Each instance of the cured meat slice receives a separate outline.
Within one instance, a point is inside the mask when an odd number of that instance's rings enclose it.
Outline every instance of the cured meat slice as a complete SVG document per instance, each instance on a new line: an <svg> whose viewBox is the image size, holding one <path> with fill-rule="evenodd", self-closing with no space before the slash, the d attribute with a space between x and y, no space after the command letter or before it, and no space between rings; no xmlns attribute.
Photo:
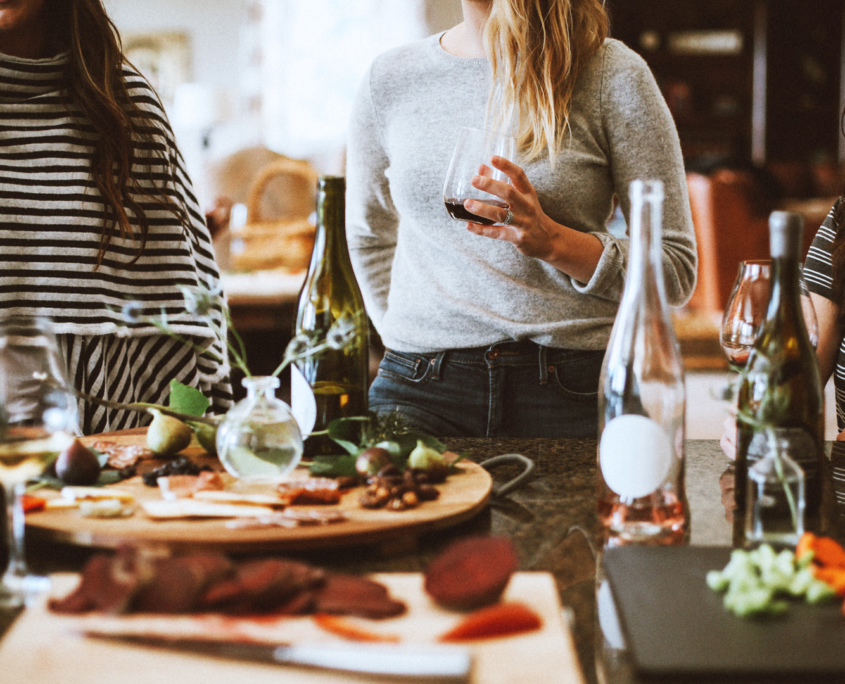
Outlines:
<svg viewBox="0 0 845 684"><path fill-rule="evenodd" d="M341 501L342 492L337 481L331 478L308 478L306 479L284 482L277 485L276 489L284 503L288 505L304 505L337 504Z"/></svg>
<svg viewBox="0 0 845 684"><path fill-rule="evenodd" d="M289 602L301 593L322 583L324 576L323 571L303 563L279 559L263 559L254 561L247 561L238 566L235 575L212 584L199 600L197 606L200 610L220 610L229 614L244 614L269 612Z"/></svg>
<svg viewBox="0 0 845 684"><path fill-rule="evenodd" d="M111 467L119 470L136 464L139 460L152 458L156 457L154 452L150 449L142 445L125 445L106 440L98 440L89 445L89 447L107 455L108 459L107 463Z"/></svg>
<svg viewBox="0 0 845 684"><path fill-rule="evenodd" d="M87 563L82 573L79 585L72 593L62 599L51 599L48 604L51 610L62 613L79 613L91 611L119 614L127 611L135 594L149 576L142 567L135 549L131 547L122 547L115 556L99 555L93 556Z"/></svg>
<svg viewBox="0 0 845 684"><path fill-rule="evenodd" d="M190 612L194 609L199 596L210 584L234 573L234 565L224 555L211 553L202 554L198 553L159 560L155 565L154 580L143 586L135 596L132 605L133 612L168 613L172 614Z"/></svg>
<svg viewBox="0 0 845 684"><path fill-rule="evenodd" d="M396 616L406 612L406 605L390 596L386 586L367 578L343 574L330 574L323 585L315 592L315 610L319 613L354 615L374 619L378 619Z"/></svg>

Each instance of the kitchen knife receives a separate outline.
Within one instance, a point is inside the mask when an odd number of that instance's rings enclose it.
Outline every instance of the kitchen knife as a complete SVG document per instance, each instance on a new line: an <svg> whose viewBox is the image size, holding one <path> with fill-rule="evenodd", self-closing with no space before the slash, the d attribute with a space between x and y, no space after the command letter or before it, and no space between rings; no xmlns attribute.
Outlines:
<svg viewBox="0 0 845 684"><path fill-rule="evenodd" d="M223 658L309 667L368 674L388 678L392 681L434 681L448 683L467 682L471 670L472 658L467 649L453 646L400 646L392 644L312 645L307 644L295 645L262 644L143 635L112 634L89 631L88 636L131 644L150 646Z"/></svg>

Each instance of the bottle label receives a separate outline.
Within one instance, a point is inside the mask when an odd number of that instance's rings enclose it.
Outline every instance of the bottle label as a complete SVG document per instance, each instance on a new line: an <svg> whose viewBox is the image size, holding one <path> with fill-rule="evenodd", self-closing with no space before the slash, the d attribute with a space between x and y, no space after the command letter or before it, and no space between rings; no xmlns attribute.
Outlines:
<svg viewBox="0 0 845 684"><path fill-rule="evenodd" d="M777 428L773 429L780 453L787 455L804 471L805 481L810 481L819 477L819 458L818 445L811 433L804 428ZM756 432L753 437L748 449L747 458L749 465L764 457L771 450L771 444L765 432Z"/></svg>
<svg viewBox="0 0 845 684"><path fill-rule="evenodd" d="M629 414L616 417L606 424L601 436L599 447L599 460L601 472L608 487L622 499L630 500L651 494L663 484L672 469L673 453L670 438L658 423L642 415Z"/></svg>
<svg viewBox="0 0 845 684"><path fill-rule="evenodd" d="M304 376L295 364L291 364L291 407L292 413L299 427L303 438L307 437L314 427L317 416L317 405L313 390Z"/></svg>

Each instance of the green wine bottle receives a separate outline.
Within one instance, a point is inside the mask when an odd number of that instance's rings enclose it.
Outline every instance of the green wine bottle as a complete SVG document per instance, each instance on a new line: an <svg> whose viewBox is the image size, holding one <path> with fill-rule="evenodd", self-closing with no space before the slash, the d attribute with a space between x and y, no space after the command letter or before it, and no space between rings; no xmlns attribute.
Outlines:
<svg viewBox="0 0 845 684"><path fill-rule="evenodd" d="M345 177L324 176L319 178L317 194L317 224L314 247L307 276L299 298L295 334L306 334L314 344L326 344L330 329L345 328L352 331L352 339L339 349L330 347L320 354L297 362L292 368L292 408L305 437L309 432L322 432L336 418L365 415L367 411L369 329L362 296L351 265L345 234ZM304 457L343 453L337 444L324 434L306 437L304 445Z"/></svg>
<svg viewBox="0 0 845 684"><path fill-rule="evenodd" d="M747 546L748 468L765 456L775 437L782 449L804 472L806 491L805 528L816 531L820 521L820 513L824 451L824 396L818 361L806 327L801 305L799 253L802 242L803 216L793 212L772 212L769 223L772 264L769 302L765 318L741 378L738 392L737 449L735 474L734 546Z"/></svg>

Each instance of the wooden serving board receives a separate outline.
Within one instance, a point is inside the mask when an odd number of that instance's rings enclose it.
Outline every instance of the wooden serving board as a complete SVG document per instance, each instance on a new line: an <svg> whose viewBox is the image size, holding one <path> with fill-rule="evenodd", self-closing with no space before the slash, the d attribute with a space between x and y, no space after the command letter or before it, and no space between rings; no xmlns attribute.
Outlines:
<svg viewBox="0 0 845 684"><path fill-rule="evenodd" d="M339 523L290 529L280 527L236 530L227 529L225 519L196 519L152 520L138 507L132 516L124 518L91 518L82 516L78 509L46 510L26 514L27 538L95 547L114 548L123 543L144 544L162 544L174 549L204 549L228 552L247 552L263 550L299 550L373 543L411 547L420 534L453 525L472 517L487 505L492 486L492 478L486 470L475 463L462 461L443 484L437 485L441 495L437 500L420 504L417 508L401 511L381 509L367 510L358 505L359 487L348 491L338 505L319 508L342 510L350 519ZM137 502L161 499L160 489L144 485L140 475L110 486L132 494ZM82 440L89 443L101 439L127 444L145 444L145 434L138 430L94 436ZM199 446L193 446L183 451L185 455L198 459L209 458ZM238 482L238 491L267 491L268 485L248 485ZM38 494L47 497L60 497L59 492L42 490ZM297 469L292 477L308 477L305 469Z"/></svg>
<svg viewBox="0 0 845 684"><path fill-rule="evenodd" d="M357 675L285 666L248 663L125 644L83 637L81 630L92 621L112 627L116 621L144 621L150 629L158 621L157 633L163 633L169 628L184 634L199 617L144 616L120 618L106 616L76 617L51 614L42 603L25 610L0 646L0 670L3 681L54 684L187 684L215 682L248 682L252 684L350 684L377 681L372 675ZM468 643L475 661L470 681L475 684L584 684L570 632L562 617L561 606L553 577L549 573L531 572L514 574L503 599L524 602L542 617L543 629L534 632ZM438 636L456 624L463 615L436 607L424 593L422 576L417 573L388 573L373 576L389 588L392 595L406 602L409 611L401 617L378 621L364 620L357 622L369 630L399 637L404 644L434 643ZM279 620L275 641L337 643L343 640L319 629L308 616ZM53 576L54 594L63 596L75 585L76 575ZM266 633L269 626L254 625Z"/></svg>

